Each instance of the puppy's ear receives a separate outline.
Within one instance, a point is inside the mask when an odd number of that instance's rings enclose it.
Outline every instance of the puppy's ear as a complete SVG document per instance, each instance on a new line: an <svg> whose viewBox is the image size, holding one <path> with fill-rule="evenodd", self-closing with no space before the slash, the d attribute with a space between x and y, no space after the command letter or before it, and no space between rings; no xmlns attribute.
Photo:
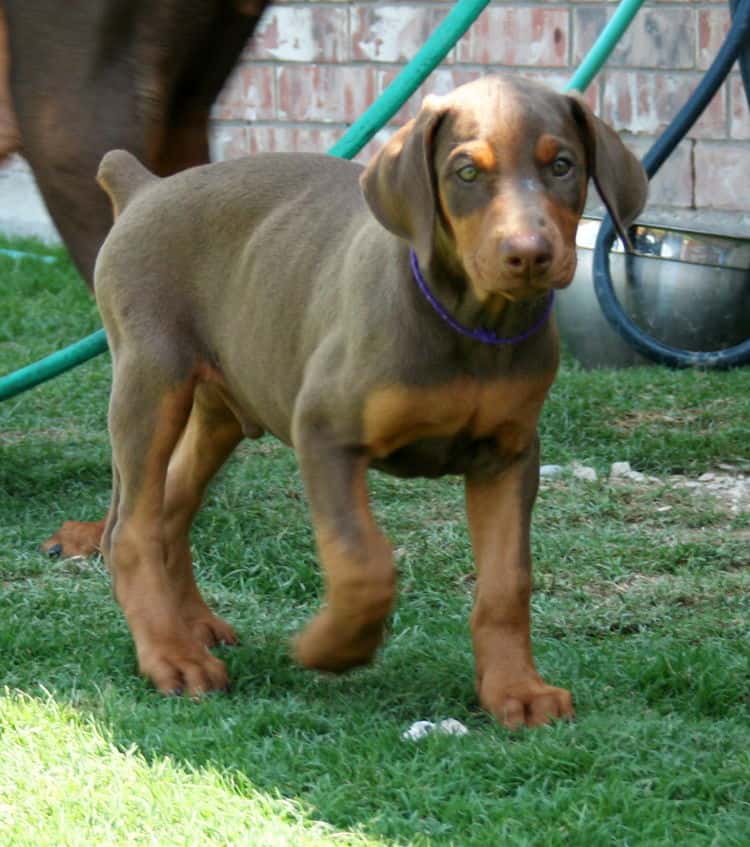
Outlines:
<svg viewBox="0 0 750 847"><path fill-rule="evenodd" d="M625 245L630 248L627 229L644 207L648 192L648 181L645 171L636 157L623 143L615 131L592 113L583 100L574 95L568 95L573 116L579 127L586 151L589 175L593 180L598 193L611 216L618 234Z"/></svg>
<svg viewBox="0 0 750 847"><path fill-rule="evenodd" d="M411 243L419 255L427 256L432 248L437 205L436 182L433 160L433 143L436 131L448 108L443 98L428 96L424 101L417 117L398 130L371 160L360 177L360 184L366 201L377 220L388 230Z"/></svg>

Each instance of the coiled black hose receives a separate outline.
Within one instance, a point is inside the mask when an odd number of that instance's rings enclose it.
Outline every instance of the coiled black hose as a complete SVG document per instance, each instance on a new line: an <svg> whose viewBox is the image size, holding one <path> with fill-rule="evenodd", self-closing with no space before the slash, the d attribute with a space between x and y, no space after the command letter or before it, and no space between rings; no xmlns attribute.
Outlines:
<svg viewBox="0 0 750 847"><path fill-rule="evenodd" d="M750 110L750 37L746 36L744 47L739 51L738 59L746 97L748 104ZM730 0L730 8L733 19L737 17L738 8L741 0Z"/></svg>
<svg viewBox="0 0 750 847"><path fill-rule="evenodd" d="M673 367L695 367L725 369L750 362L750 339L732 347L716 351L688 351L665 344L646 334L623 310L614 292L610 271L609 253L616 236L611 218L607 216L602 223L596 243L593 262L594 288L603 314L618 333L636 350L653 361ZM732 25L714 61L685 105L643 159L644 167L650 180L700 116L730 71L735 61L739 59L746 96L750 106L750 0L731 0L733 19Z"/></svg>

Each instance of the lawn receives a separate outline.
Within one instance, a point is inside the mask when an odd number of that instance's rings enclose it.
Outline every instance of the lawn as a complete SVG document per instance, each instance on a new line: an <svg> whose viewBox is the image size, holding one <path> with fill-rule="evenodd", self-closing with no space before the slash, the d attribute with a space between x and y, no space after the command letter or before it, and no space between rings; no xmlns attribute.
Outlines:
<svg viewBox="0 0 750 847"><path fill-rule="evenodd" d="M401 594L388 641L374 666L334 679L298 669L289 659L287 641L317 607L321 588L302 489L292 452L268 438L241 446L209 494L193 534L200 582L210 603L241 633L241 646L221 649L233 679L232 691L196 702L160 696L136 676L132 645L100 560L50 561L36 548L65 518L96 519L106 510L109 494L109 456L105 424L110 360L102 356L71 373L0 406L0 845L21 845L333 845L494 847L498 845L749 845L750 836L750 514L695 487L679 487L671 475L692 483L707 472L750 475L750 368L728 373L675 372L654 368L586 373L566 360L543 413L543 462L566 467L543 485L534 518L534 635L538 664L550 681L573 689L578 719L546 729L511 733L496 726L477 706L467 618L474 586L460 480L401 482L372 473L373 506L397 549ZM59 258L55 265L0 257L0 373L5 373L98 328L96 309L63 253L45 250ZM431 735L415 743L400 736L415 721L453 717L469 727L466 736ZM615 484L608 478L610 464L621 460L659 481ZM578 479L570 469L574 461L595 468L597 481Z"/></svg>

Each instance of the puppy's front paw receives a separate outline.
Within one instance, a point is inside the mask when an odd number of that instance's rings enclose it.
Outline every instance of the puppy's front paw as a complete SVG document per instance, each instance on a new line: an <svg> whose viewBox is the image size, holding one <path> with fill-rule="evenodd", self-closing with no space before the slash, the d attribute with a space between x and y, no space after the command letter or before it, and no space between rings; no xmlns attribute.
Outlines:
<svg viewBox="0 0 750 847"><path fill-rule="evenodd" d="M572 696L569 691L546 684L538 675L532 674L527 677L515 680L505 680L486 673L479 685L479 696L481 705L497 719L506 728L515 730L524 726L535 727L546 725L558 719L572 719L575 715Z"/></svg>
<svg viewBox="0 0 750 847"><path fill-rule="evenodd" d="M370 662L383 638L384 625L383 620L356 627L348 626L337 621L327 609L314 618L301 634L295 638L292 645L293 656L298 663L306 667L317 670L338 673Z"/></svg>

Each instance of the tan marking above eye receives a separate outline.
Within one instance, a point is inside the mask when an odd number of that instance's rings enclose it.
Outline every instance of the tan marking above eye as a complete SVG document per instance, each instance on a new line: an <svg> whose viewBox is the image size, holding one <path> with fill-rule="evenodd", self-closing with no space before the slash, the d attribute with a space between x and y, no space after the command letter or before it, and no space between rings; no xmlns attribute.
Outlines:
<svg viewBox="0 0 750 847"><path fill-rule="evenodd" d="M560 144L553 136L545 134L538 139L535 148L535 157L540 164L545 165L549 164L555 160L560 150Z"/></svg>
<svg viewBox="0 0 750 847"><path fill-rule="evenodd" d="M497 167L497 160L493 148L486 142L478 141L465 144L455 151L451 159L454 166L453 170L460 170L462 166L471 165L482 171L491 171Z"/></svg>
<svg viewBox="0 0 750 847"><path fill-rule="evenodd" d="M492 171L497 165L496 155L490 145L485 143L481 143L472 147L470 152L473 160L477 167L486 171Z"/></svg>

